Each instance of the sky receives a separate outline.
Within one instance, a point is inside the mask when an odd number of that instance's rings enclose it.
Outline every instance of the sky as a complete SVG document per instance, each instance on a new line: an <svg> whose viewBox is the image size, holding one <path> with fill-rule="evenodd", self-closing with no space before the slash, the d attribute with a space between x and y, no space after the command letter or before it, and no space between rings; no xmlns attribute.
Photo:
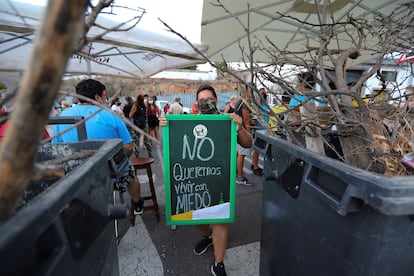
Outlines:
<svg viewBox="0 0 414 276"><path fill-rule="evenodd" d="M152 30L161 31L166 29L158 19L158 17L174 29L174 30L183 35L192 42L199 43L201 39L200 35L201 29L201 21L203 0L115 0L115 3L120 6L128 6L134 8L145 8L146 12L138 26L147 28ZM47 0L15 0L15 1L41 5L46 5ZM121 9L122 13L121 18L127 17L129 13L127 9Z"/></svg>

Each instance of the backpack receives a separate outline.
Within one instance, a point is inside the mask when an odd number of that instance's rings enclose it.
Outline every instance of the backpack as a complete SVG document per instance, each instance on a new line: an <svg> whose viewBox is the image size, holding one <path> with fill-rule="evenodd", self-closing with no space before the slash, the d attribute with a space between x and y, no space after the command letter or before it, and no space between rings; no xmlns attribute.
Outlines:
<svg viewBox="0 0 414 276"><path fill-rule="evenodd" d="M147 118L147 108L144 106L139 106L133 117L134 120L134 124L138 127L142 129L145 129Z"/></svg>

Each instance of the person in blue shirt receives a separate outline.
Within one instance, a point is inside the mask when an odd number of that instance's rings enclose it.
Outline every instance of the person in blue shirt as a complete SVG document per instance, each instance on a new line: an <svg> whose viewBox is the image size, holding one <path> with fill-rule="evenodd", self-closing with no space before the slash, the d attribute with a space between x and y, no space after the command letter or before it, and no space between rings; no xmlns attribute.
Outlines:
<svg viewBox="0 0 414 276"><path fill-rule="evenodd" d="M103 109L98 112L100 107L89 102L84 98L88 98L102 104L106 104L106 88L101 82L91 79L86 79L78 83L76 87L76 93L84 97L79 97L79 104L72 107L61 112L60 116L81 116L86 118L93 114L95 114L85 122L87 137L90 140L96 140L120 138L123 142L123 147L129 157L132 153L133 149L133 140L125 124L120 118L108 111ZM142 214L143 210L143 202L140 195L140 184L135 174L133 167L130 165L127 171L118 179L114 185L115 189L119 190L123 192L128 191L131 197L134 214ZM54 142L78 142L76 127L63 134L58 134L73 125L55 125L54 136L59 135L51 140Z"/></svg>

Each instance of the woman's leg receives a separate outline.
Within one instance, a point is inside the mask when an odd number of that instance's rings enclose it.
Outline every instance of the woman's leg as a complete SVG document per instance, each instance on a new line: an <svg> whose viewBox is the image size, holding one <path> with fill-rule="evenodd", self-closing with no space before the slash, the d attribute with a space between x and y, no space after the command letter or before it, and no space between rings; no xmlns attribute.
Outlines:
<svg viewBox="0 0 414 276"><path fill-rule="evenodd" d="M156 127L152 127L151 130L151 137L155 139L155 129L154 128ZM153 141L154 143L154 140Z"/></svg>
<svg viewBox="0 0 414 276"><path fill-rule="evenodd" d="M154 129L154 136L156 140L156 145L159 146L159 133L158 126L155 126Z"/></svg>

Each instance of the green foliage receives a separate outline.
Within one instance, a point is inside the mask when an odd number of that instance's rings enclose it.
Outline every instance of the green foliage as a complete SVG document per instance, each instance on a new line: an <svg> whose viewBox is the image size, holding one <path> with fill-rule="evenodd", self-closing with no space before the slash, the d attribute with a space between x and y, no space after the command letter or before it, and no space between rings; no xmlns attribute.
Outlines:
<svg viewBox="0 0 414 276"><path fill-rule="evenodd" d="M7 88L7 86L2 82L0 82L0 90L6 90Z"/></svg>
<svg viewBox="0 0 414 276"><path fill-rule="evenodd" d="M188 70L197 70L197 65L193 65L191 66L189 66L181 69Z"/></svg>
<svg viewBox="0 0 414 276"><path fill-rule="evenodd" d="M217 61L219 62L214 62L215 66L220 69L225 70L229 69L229 68L228 64L222 61Z"/></svg>

